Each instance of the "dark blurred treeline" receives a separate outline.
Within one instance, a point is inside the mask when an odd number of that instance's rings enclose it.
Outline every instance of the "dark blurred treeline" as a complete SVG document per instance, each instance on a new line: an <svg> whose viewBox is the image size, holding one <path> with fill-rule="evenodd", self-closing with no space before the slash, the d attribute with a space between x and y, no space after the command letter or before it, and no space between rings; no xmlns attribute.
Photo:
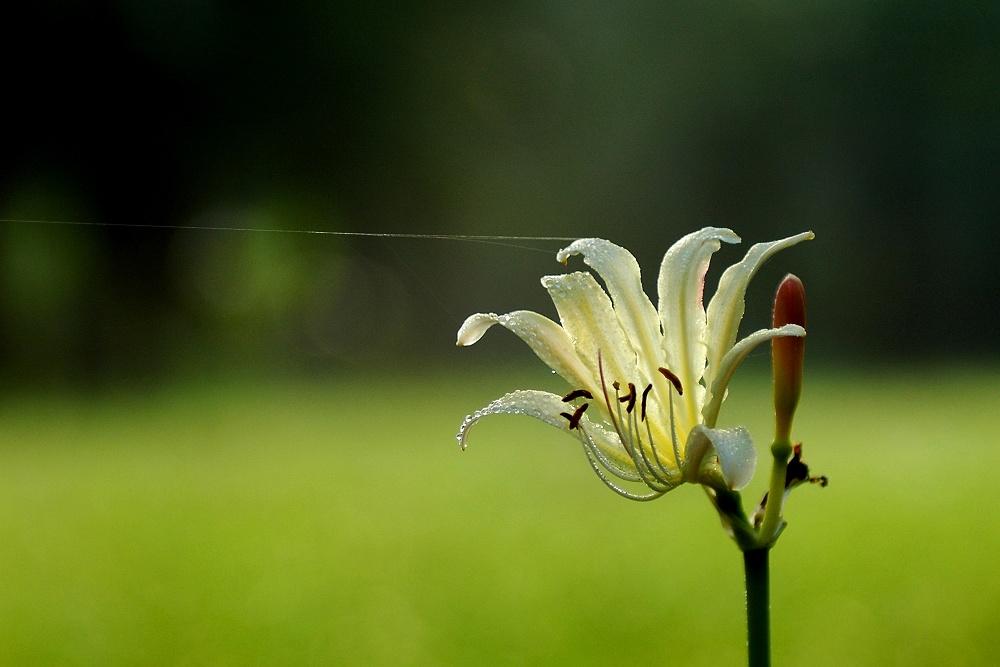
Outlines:
<svg viewBox="0 0 1000 667"><path fill-rule="evenodd" d="M101 381L230 367L301 370L454 357L453 332L468 312L527 307L549 311L537 277L561 269L552 258L559 242L521 243L534 249L444 241L37 224L10 220L447 234L605 236L634 249L652 290L659 258L675 237L706 224L732 227L750 243L813 228L818 240L786 253L765 269L752 295L748 326L764 325L770 289L790 269L808 282L814 353L836 360L996 354L1000 279L995 226L1000 214L1000 3L990 2L709 2L377 3L48 0L4 9L4 138L0 159L0 294L0 370L7 383L63 378ZM717 263L735 261L740 251L725 251Z"/></svg>

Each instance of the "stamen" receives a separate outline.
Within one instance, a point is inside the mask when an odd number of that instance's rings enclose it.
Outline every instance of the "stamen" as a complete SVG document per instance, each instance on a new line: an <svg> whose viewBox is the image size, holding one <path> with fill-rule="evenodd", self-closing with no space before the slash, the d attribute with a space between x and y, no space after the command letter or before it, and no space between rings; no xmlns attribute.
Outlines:
<svg viewBox="0 0 1000 667"><path fill-rule="evenodd" d="M639 433L637 413L633 412L628 416L629 429L634 439L634 446L645 464L645 470L654 480L668 488L673 486L669 478L669 472L662 475L658 472L647 454ZM646 423L650 449L652 449L655 458L655 449L648 423ZM643 480L650 488L655 488L644 477ZM657 466L662 469L662 465L657 461Z"/></svg>
<svg viewBox="0 0 1000 667"><path fill-rule="evenodd" d="M680 470L680 466L678 462L676 471L671 471L664 466L652 435L649 422L646 422L647 437L649 441L653 456L653 459L662 474L664 479L669 480L676 477ZM676 486L676 481L671 484Z"/></svg>
<svg viewBox="0 0 1000 667"><path fill-rule="evenodd" d="M651 482L647 477L646 469L634 447L626 420L622 417L620 404L616 402L613 409L609 396L603 367L601 350L598 350L597 358L599 375L605 404L608 408L608 414L620 442L632 461L637 473L641 476L644 484L655 491L660 492L655 486L655 481ZM588 459L603 480L607 479L601 472L592 458L588 455ZM606 482L613 490L626 497L630 497L635 494L629 494ZM613 384L617 392L620 385L616 380Z"/></svg>
<svg viewBox="0 0 1000 667"><path fill-rule="evenodd" d="M615 420L615 416L611 408L611 403L609 398L602 360L602 354L599 349L597 355L599 375L601 383L601 387L606 405L608 409L608 413L615 431L619 437L619 440L624 443L624 438L619 423ZM613 384L618 385L617 381Z"/></svg>
<svg viewBox="0 0 1000 667"><path fill-rule="evenodd" d="M677 435L673 402L668 389L669 419L671 440L675 463L682 474L686 472L685 463L681 460Z"/></svg>
<svg viewBox="0 0 1000 667"><path fill-rule="evenodd" d="M617 415L618 433L624 448L629 455L637 472L645 485L654 490L659 490L656 484L661 484L670 489L668 481L662 479L654 470L646 455L642 441L638 431L636 414L632 412L623 415L621 404L624 400L620 399L614 408Z"/></svg>
<svg viewBox="0 0 1000 667"><path fill-rule="evenodd" d="M629 428L629 422L622 413L621 402L620 398L614 405L614 411L617 416L617 421L612 420L616 427L617 432L624 448L629 454L638 469L638 465L631 432ZM616 398L619 393L616 390Z"/></svg>
<svg viewBox="0 0 1000 667"><path fill-rule="evenodd" d="M645 422L646 413L647 399L648 395L652 389L652 384L649 384L644 390L642 394L641 401L641 420Z"/></svg>
<svg viewBox="0 0 1000 667"><path fill-rule="evenodd" d="M580 420L589 406L589 403L584 403L576 409L572 415L568 413L560 413L560 415L569 421L569 429L572 430L578 428Z"/></svg>
<svg viewBox="0 0 1000 667"><path fill-rule="evenodd" d="M672 383L679 395L683 395L683 389L682 384L678 376L666 368L661 367L657 370Z"/></svg>
<svg viewBox="0 0 1000 667"><path fill-rule="evenodd" d="M631 482L641 482L642 478L635 469L628 469L621 464L614 460L600 449L593 438L581 424L578 428L579 438L590 452L600 463L603 468L620 479Z"/></svg>
<svg viewBox="0 0 1000 667"><path fill-rule="evenodd" d="M628 383L629 391L626 395L619 398L619 402L628 404L625 411L630 414L634 408L636 400L636 391L634 383Z"/></svg>
<svg viewBox="0 0 1000 667"><path fill-rule="evenodd" d="M640 502L644 502L657 499L666 493L669 489L660 490L651 487L652 491L650 494L641 495L630 492L620 487L610 480L600 468L598 463L585 443L583 448L586 453L588 461L592 468L599 478L606 486L617 494L627 499Z"/></svg>
<svg viewBox="0 0 1000 667"><path fill-rule="evenodd" d="M585 398L591 400L593 399L593 395L588 390L584 389L577 389L572 391L565 395L562 399L563 402L569 402L574 400L578 398Z"/></svg>

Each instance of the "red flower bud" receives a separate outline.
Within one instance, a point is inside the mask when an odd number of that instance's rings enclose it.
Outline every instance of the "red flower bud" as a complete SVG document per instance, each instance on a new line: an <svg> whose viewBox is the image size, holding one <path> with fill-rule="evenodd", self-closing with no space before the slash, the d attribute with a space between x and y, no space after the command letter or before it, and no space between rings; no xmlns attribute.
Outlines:
<svg viewBox="0 0 1000 667"><path fill-rule="evenodd" d="M805 344L805 338L796 336L785 336L772 339L772 353L776 423L776 441L786 442L790 441L790 432L793 417L801 392ZM789 324L806 325L806 310L804 286L800 279L790 273L780 282L775 298L773 316L773 324L775 328Z"/></svg>

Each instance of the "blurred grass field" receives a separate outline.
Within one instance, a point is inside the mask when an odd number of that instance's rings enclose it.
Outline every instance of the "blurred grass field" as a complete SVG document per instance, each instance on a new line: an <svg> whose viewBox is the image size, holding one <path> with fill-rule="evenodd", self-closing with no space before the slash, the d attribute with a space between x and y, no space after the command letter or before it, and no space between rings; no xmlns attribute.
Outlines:
<svg viewBox="0 0 1000 667"><path fill-rule="evenodd" d="M100 398L5 398L0 436L0 665L543 665L744 665L741 561L699 488L685 486L653 504L628 503L603 488L574 441L532 420L505 417L486 420L473 433L470 451L460 453L453 435L463 416L507 390L552 384L543 371L338 379L329 383L219 383ZM1000 447L1000 374L996 368L955 367L810 372L795 432L814 471L831 477L830 487L798 489L791 497L788 529L772 555L773 642L776 665L988 665L1000 661L1000 523L993 515ZM763 453L770 434L768 378L750 371L734 384L719 425L747 424ZM764 487L761 473L745 497L755 503Z"/></svg>

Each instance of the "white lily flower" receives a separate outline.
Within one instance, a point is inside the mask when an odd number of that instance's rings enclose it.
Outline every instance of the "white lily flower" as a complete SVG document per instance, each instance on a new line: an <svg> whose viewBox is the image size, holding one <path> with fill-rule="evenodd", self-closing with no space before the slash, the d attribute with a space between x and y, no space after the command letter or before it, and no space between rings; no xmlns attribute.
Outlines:
<svg viewBox="0 0 1000 667"><path fill-rule="evenodd" d="M579 239L556 254L564 265L570 256L578 255L603 278L604 289L588 271L546 276L541 281L555 304L561 324L528 310L501 315L480 313L468 317L458 332L457 345L466 346L474 344L496 323L520 336L543 362L568 381L573 390L564 396L538 391L525 390L512 392L467 417L457 437L464 450L470 428L487 414L527 414L579 438L595 472L610 488L630 499L651 501L686 481L739 490L753 478L757 454L746 428L715 429L718 413L735 370L754 347L779 336L805 336L805 329L795 324L758 331L736 341L748 284L760 266L778 251L814 237L811 232L753 246L742 261L726 269L706 310L703 304L704 281L712 254L724 243L739 243L739 237L727 228L705 228L684 237L667 250L658 279L659 307L655 308L642 289L639 265L628 251L604 239ZM643 483L651 492L638 495L619 486L611 478Z"/></svg>

